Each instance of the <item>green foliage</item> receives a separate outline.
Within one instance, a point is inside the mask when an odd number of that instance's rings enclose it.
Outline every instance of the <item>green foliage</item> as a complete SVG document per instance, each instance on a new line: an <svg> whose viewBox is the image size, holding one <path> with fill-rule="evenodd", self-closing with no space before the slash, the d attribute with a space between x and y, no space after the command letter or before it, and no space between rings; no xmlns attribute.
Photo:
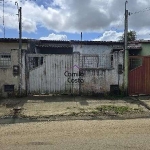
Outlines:
<svg viewBox="0 0 150 150"><path fill-rule="evenodd" d="M132 109L126 106L115 106L107 105L109 106L105 105L107 106L101 106L96 108L97 110L102 112L111 111L115 112L117 114L123 114L130 111Z"/></svg>
<svg viewBox="0 0 150 150"><path fill-rule="evenodd" d="M137 37L136 33L137 32L133 31L130 30L127 35L128 39L128 41L135 41ZM124 33L121 37L120 35L120 40L118 41L124 41Z"/></svg>
<svg viewBox="0 0 150 150"><path fill-rule="evenodd" d="M72 112L68 115L73 116L75 116L79 114L75 112Z"/></svg>

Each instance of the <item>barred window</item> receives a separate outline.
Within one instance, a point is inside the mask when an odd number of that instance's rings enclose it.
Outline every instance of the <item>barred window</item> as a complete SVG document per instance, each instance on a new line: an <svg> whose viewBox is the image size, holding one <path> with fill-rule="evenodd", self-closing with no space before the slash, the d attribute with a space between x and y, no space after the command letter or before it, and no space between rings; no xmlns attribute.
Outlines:
<svg viewBox="0 0 150 150"><path fill-rule="evenodd" d="M6 68L10 66L11 64L11 54L9 53L0 53L0 67L2 68Z"/></svg>
<svg viewBox="0 0 150 150"><path fill-rule="evenodd" d="M107 54L98 55L96 54L83 54L80 58L80 67L85 68L105 68L103 69L108 68L113 68L113 55Z"/></svg>

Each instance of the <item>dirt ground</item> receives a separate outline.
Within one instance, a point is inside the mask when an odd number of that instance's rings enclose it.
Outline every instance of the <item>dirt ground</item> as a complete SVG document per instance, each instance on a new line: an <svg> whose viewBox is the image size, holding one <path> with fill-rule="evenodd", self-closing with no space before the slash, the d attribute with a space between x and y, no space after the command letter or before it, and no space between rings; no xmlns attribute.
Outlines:
<svg viewBox="0 0 150 150"><path fill-rule="evenodd" d="M0 149L3 150L61 150L59 149L66 150L80 150L78 149L87 150L130 150L128 149L137 150L149 150L150 146L150 119L136 119L132 120L121 120L116 121L112 120L102 121L62 121L34 123L17 124L9 125L0 125Z"/></svg>
<svg viewBox="0 0 150 150"><path fill-rule="evenodd" d="M105 99L94 97L83 97L79 96L75 97L71 96L33 96L31 97L22 98L16 99L5 99L1 101L0 108L0 117L12 115L14 114L13 108L20 108L20 111L21 110L19 115L25 117L38 117L43 118L41 117L56 116L67 116L71 115L76 116L76 114L79 114L79 116L83 115L85 116L86 114L89 115L93 114L98 115L104 115L99 113L98 114L95 110L99 107L104 106L110 106L121 107L119 106L128 107L134 109L138 109L143 110L142 115L150 116L150 112L149 110L143 103L141 104L138 100L129 98L119 99ZM129 116L130 114L133 116L130 118L134 118L134 115L137 116L137 113L132 114L130 111L127 115ZM140 117L141 113L140 115L138 111L138 114ZM112 114L109 115L113 115L113 112Z"/></svg>

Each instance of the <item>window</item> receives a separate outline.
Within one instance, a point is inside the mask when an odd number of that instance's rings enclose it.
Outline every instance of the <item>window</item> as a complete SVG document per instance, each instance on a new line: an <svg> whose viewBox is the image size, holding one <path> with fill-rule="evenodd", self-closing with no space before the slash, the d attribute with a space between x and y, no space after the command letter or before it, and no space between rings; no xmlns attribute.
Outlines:
<svg viewBox="0 0 150 150"><path fill-rule="evenodd" d="M9 67L11 64L11 57L10 53L0 53L0 67L5 68L5 67Z"/></svg>
<svg viewBox="0 0 150 150"><path fill-rule="evenodd" d="M113 55L111 55L111 67L113 67Z"/></svg>
<svg viewBox="0 0 150 150"><path fill-rule="evenodd" d="M43 57L29 57L28 61L29 67L30 70L35 68L41 65L43 65Z"/></svg>
<svg viewBox="0 0 150 150"><path fill-rule="evenodd" d="M80 58L80 67L85 68L101 68L105 69L109 68L107 69L113 68L113 55L107 54L103 54L99 55L95 54L83 54Z"/></svg>
<svg viewBox="0 0 150 150"><path fill-rule="evenodd" d="M130 56L129 61L129 69L131 70L136 68L142 65L142 57L138 56Z"/></svg>
<svg viewBox="0 0 150 150"><path fill-rule="evenodd" d="M85 54L81 56L80 61L80 66L82 66L82 68L97 68L98 67L99 59L99 55Z"/></svg>
<svg viewBox="0 0 150 150"><path fill-rule="evenodd" d="M14 92L14 85L4 85L4 92Z"/></svg>

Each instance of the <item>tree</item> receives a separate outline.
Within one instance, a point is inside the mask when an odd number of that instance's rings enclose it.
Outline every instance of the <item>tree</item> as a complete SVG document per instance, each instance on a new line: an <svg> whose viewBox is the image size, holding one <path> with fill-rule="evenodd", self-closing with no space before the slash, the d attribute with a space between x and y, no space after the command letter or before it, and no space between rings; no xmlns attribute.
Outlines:
<svg viewBox="0 0 150 150"><path fill-rule="evenodd" d="M137 32L133 31L130 30L127 35L128 41L135 41L137 37L136 34L136 33ZM118 41L124 41L124 33L121 37L120 35L120 40Z"/></svg>

